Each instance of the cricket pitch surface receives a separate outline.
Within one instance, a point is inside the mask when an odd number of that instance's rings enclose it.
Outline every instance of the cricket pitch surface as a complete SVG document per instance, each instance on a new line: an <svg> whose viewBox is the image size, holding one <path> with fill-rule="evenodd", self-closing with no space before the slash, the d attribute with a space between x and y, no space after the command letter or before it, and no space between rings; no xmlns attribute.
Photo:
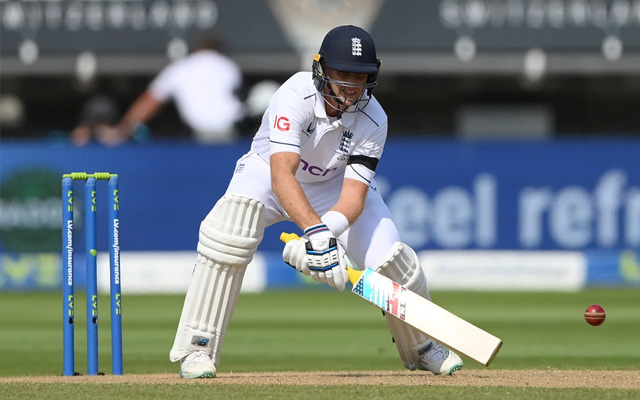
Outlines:
<svg viewBox="0 0 640 400"><path fill-rule="evenodd" d="M517 387L582 388L640 389L640 371L634 370L464 370L456 372L453 376L437 376L420 371L350 371L290 372L221 373L214 379L183 380L176 373L168 374L126 374L122 376L78 376L74 377L52 376L8 377L0 378L0 384L9 382L54 383L97 383L170 384L237 385L376 385L401 386L492 386Z"/></svg>

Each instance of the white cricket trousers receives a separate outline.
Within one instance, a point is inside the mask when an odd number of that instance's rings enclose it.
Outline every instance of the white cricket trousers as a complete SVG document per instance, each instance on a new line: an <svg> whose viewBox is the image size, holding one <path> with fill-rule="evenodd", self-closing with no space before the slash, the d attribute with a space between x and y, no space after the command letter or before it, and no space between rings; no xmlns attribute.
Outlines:
<svg viewBox="0 0 640 400"><path fill-rule="evenodd" d="M400 242L400 237L397 229L391 218L390 212L377 189L374 180L368 191L364 209L358 220L347 229L338 239L350 257L359 268L376 268L390 250L394 243ZM271 186L271 178L270 165L255 153L249 153L238 160L236 168L225 195L237 195L255 199L263 203L265 207L266 227L285 220L292 221L279 202ZM316 183L301 183L302 188L310 204L317 214L321 216L332 208L339 198L342 187L343 180L341 175L332 179Z"/></svg>

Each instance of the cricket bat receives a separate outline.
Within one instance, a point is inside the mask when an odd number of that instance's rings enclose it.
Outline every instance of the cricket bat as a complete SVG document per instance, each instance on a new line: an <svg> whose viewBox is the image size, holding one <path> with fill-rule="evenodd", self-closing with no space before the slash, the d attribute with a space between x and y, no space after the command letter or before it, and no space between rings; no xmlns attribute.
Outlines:
<svg viewBox="0 0 640 400"><path fill-rule="evenodd" d="M358 295L381 309L424 333L444 345L486 366L491 363L499 351L503 342L498 338L426 299L407 289L401 285L369 268L359 271L347 266L349 281L353 284L352 292ZM284 242L299 239L299 235L282 233L280 239Z"/></svg>

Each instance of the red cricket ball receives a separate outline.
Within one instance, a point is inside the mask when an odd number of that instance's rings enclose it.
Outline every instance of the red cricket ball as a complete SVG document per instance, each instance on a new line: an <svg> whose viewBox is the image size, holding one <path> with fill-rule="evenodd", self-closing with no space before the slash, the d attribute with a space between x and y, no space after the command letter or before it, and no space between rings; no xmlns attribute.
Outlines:
<svg viewBox="0 0 640 400"><path fill-rule="evenodd" d="M586 310L584 315L586 322L593 326L599 326L605 321L606 315L604 308L597 304L589 306Z"/></svg>

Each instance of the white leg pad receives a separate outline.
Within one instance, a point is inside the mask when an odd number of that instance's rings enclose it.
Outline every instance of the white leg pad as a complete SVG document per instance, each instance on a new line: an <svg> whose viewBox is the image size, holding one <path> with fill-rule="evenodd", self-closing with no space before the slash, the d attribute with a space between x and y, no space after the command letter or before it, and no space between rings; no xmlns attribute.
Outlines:
<svg viewBox="0 0 640 400"><path fill-rule="evenodd" d="M178 328L170 357L172 362L178 361L195 351L204 351L211 356L216 367L219 363L220 349L239 295L246 267L251 261L263 237L265 226L264 205L257 200L236 196L225 196L218 201L201 225L198 247L198 255L193 274L186 296Z"/></svg>
<svg viewBox="0 0 640 400"><path fill-rule="evenodd" d="M376 271L383 275L404 286L408 289L430 300L430 295L427 286L427 280L421 266L417 255L413 249L404 243L396 242L380 266L376 267ZM385 314L387 323L395 342L399 354L405 367L411 370L416 370L423 349L428 345L429 336L407 324L393 315Z"/></svg>

